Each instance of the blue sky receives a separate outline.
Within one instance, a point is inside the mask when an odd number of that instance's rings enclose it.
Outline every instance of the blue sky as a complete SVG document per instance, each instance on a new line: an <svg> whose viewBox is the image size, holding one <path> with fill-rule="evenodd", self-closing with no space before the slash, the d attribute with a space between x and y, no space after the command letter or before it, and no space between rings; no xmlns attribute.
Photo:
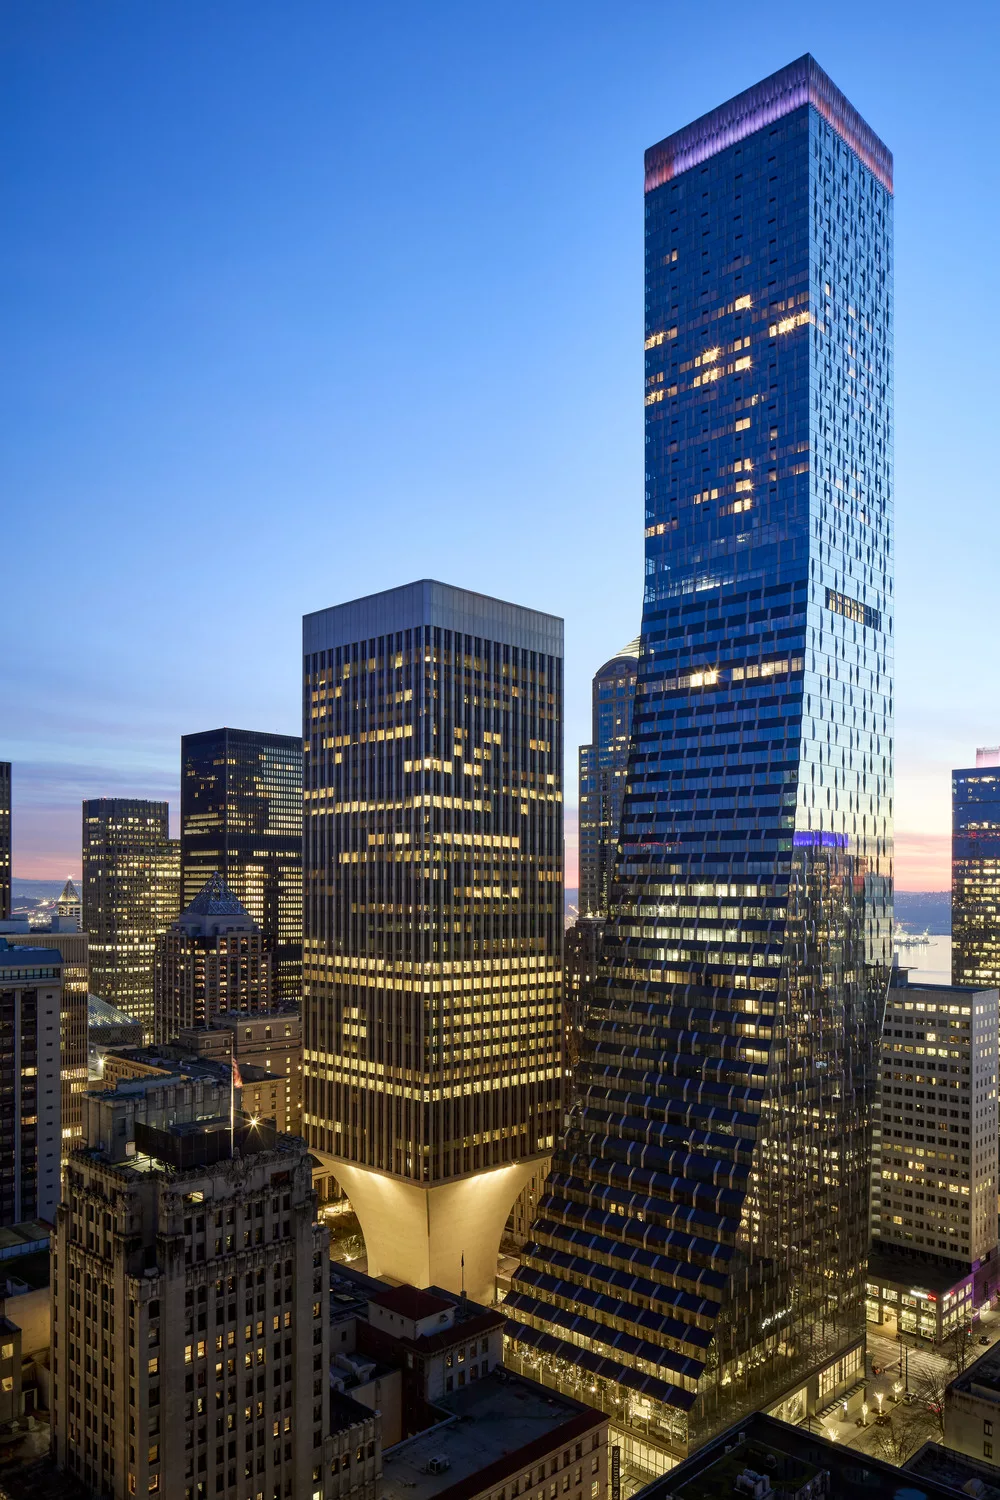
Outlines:
<svg viewBox="0 0 1000 1500"><path fill-rule="evenodd" d="M79 798L92 794L177 796L179 734L223 724L296 732L301 613L416 577L433 576L565 615L567 623L567 772L575 804L575 745L588 736L590 674L638 629L642 580L642 149L808 49L896 153L897 827L901 886L945 885L949 769L1000 738L994 580L1000 535L994 466L998 336L995 75L1000 16L997 5L641 3L347 3L33 2L5 7L0 34L0 165L5 226L0 241L0 482L4 519L0 631L0 756L15 761L15 874L59 876L79 868Z"/></svg>

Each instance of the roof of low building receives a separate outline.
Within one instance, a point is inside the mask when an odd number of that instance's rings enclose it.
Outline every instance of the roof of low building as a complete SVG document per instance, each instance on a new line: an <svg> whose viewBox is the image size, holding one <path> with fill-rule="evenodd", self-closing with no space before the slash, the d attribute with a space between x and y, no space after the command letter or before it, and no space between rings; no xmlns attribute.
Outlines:
<svg viewBox="0 0 1000 1500"><path fill-rule="evenodd" d="M994 1400L1000 1392L1000 1347L994 1345L952 1380L950 1389L964 1393L975 1393L974 1388L978 1387L984 1392L991 1393Z"/></svg>
<svg viewBox="0 0 1000 1500"><path fill-rule="evenodd" d="M464 1500L487 1491L567 1442L577 1440L609 1419L602 1413L518 1375L499 1368L451 1395L436 1399L436 1406L455 1419L446 1425L438 1425L383 1452L383 1500ZM448 1462L441 1472L427 1472L430 1461L441 1458Z"/></svg>
<svg viewBox="0 0 1000 1500"><path fill-rule="evenodd" d="M356 1426L361 1423L372 1420L375 1415L374 1410L343 1392L331 1388L330 1396L331 1432L336 1433Z"/></svg>
<svg viewBox="0 0 1000 1500"><path fill-rule="evenodd" d="M909 1287L934 1294L938 1296L950 1290L972 1274L972 1263L956 1260L950 1265L909 1254L903 1249L896 1251L883 1243L875 1243L870 1250L867 1277L868 1282L884 1281L905 1284Z"/></svg>
<svg viewBox="0 0 1000 1500"><path fill-rule="evenodd" d="M767 1475L792 1475L810 1468L830 1475L829 1494L839 1500L946 1500L955 1500L956 1491L949 1485L922 1476L918 1484L894 1466L845 1445L834 1443L757 1411L719 1435L678 1466L645 1487L633 1500L728 1500L734 1493L734 1478L747 1469Z"/></svg>
<svg viewBox="0 0 1000 1500"><path fill-rule="evenodd" d="M411 1285L401 1285L396 1287L388 1287L372 1295L370 1300L387 1309L403 1317L416 1321L450 1311L454 1304Z"/></svg>
<svg viewBox="0 0 1000 1500"><path fill-rule="evenodd" d="M975 1494L979 1500L1000 1500L1000 1474L994 1464L977 1460L929 1440L902 1467L906 1475L949 1486L960 1494ZM978 1480L981 1487L965 1489L970 1480Z"/></svg>

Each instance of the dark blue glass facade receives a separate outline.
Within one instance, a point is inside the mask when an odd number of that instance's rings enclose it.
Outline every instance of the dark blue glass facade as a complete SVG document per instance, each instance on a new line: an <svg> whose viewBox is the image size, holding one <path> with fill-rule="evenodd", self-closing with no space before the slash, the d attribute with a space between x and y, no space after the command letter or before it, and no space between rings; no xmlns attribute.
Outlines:
<svg viewBox="0 0 1000 1500"><path fill-rule="evenodd" d="M806 57L646 153L646 577L641 650L621 839L599 981L585 1029L569 1129L508 1300L513 1360L546 1381L578 1390L610 1412L627 1469L637 1479L660 1470L744 1413L765 1406L793 1419L823 1407L862 1374L872 1112L878 1038L891 953L892 633L892 203L891 156L811 59Z"/></svg>
<svg viewBox="0 0 1000 1500"><path fill-rule="evenodd" d="M952 772L952 984L979 988L1000 986L1000 764L992 763ZM996 751L981 753L982 759L997 762L1000 756Z"/></svg>

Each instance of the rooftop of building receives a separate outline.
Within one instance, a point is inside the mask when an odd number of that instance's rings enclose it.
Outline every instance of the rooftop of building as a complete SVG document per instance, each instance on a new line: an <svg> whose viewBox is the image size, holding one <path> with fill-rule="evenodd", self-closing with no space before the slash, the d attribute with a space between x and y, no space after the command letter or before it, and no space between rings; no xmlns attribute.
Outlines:
<svg viewBox="0 0 1000 1500"><path fill-rule="evenodd" d="M806 54L650 147L645 154L646 192L653 190L713 156L806 105L812 105L891 194L893 189L893 159L890 151L810 54Z"/></svg>
<svg viewBox="0 0 1000 1500"><path fill-rule="evenodd" d="M991 987L973 987L938 984L921 981L915 982L909 979L909 970L904 966L893 964L889 989L890 996L896 990L903 989L917 993L927 991L939 996L950 994L969 996L989 992Z"/></svg>
<svg viewBox="0 0 1000 1500"><path fill-rule="evenodd" d="M970 1365L951 1382L951 1389L956 1392L971 1394L979 1393L988 1395L993 1399L1000 1400L1000 1344L987 1351Z"/></svg>
<svg viewBox="0 0 1000 1500"><path fill-rule="evenodd" d="M900 1469L844 1445L837 1444L758 1412L752 1414L739 1424L729 1429L675 1468L638 1492L638 1500L730 1500L734 1493L734 1479L749 1469L770 1479L788 1475L828 1472L831 1481L826 1492L837 1500L955 1500L956 1491L944 1483L926 1477L916 1481L908 1474L904 1478ZM777 1492L795 1494L792 1488Z"/></svg>
<svg viewBox="0 0 1000 1500"><path fill-rule="evenodd" d="M375 1413L373 1409L356 1400L348 1394L332 1389L330 1395L331 1434L336 1434L364 1422L373 1420Z"/></svg>
<svg viewBox="0 0 1000 1500"><path fill-rule="evenodd" d="M211 741L221 737L232 738L235 742L256 743L275 746L284 750L289 749L301 751L301 736L289 736L271 732L240 729L229 726L221 726L214 729L186 734L182 736L182 745L202 741Z"/></svg>
<svg viewBox="0 0 1000 1500"><path fill-rule="evenodd" d="M233 1010L220 1013L203 1025L198 1027L185 1028L186 1031L200 1031L209 1032L230 1030L237 1026L261 1023L270 1024L292 1020L301 1019L301 1008L295 1003L284 1004L274 1003L270 1009L256 1011Z"/></svg>
<svg viewBox="0 0 1000 1500"><path fill-rule="evenodd" d="M369 1300L405 1318L416 1321L442 1313L451 1311L454 1305L452 1301L439 1297L410 1285L402 1285L394 1287L385 1287L371 1294Z"/></svg>
<svg viewBox="0 0 1000 1500"><path fill-rule="evenodd" d="M90 1492L67 1471L57 1467L51 1458L46 1457L27 1463L16 1462L0 1465L0 1500L89 1500Z"/></svg>
<svg viewBox="0 0 1000 1500"><path fill-rule="evenodd" d="M873 1283L879 1281L904 1285L919 1291L933 1294L934 1298L941 1296L972 1274L972 1263L957 1259L948 1263L893 1248L882 1243L873 1242L869 1254L867 1280Z"/></svg>
<svg viewBox="0 0 1000 1500"><path fill-rule="evenodd" d="M453 1315L441 1329L411 1337L381 1325L381 1331L398 1342L402 1347L426 1356L445 1350L469 1338L485 1335L506 1322L501 1311L466 1299L435 1286L422 1290L406 1285L393 1287L348 1265L338 1263L331 1272L330 1293L330 1318L334 1323L353 1316L369 1320L369 1304L373 1302L392 1313L415 1322L449 1312Z"/></svg>
<svg viewBox="0 0 1000 1500"><path fill-rule="evenodd" d="M10 970L43 965L50 967L61 965L62 959L58 949L49 947L33 947L26 944L11 944L5 936L0 936L0 968Z"/></svg>
<svg viewBox="0 0 1000 1500"><path fill-rule="evenodd" d="M574 1440L608 1420L603 1414L525 1378L500 1369L437 1401L436 1406L448 1415L445 1422L400 1443L383 1454L383 1500L460 1500L492 1488L561 1444ZM433 1460L441 1461L438 1473L429 1468Z"/></svg>
<svg viewBox="0 0 1000 1500"><path fill-rule="evenodd" d="M228 1088L230 1076L230 1062L192 1055L178 1044L151 1044L147 1046L123 1046L110 1048L104 1055L104 1068L117 1057L143 1067L160 1069L164 1076L209 1079L224 1082ZM269 1080L285 1083L285 1075L271 1072L264 1067L240 1061L239 1072L245 1083L261 1083ZM143 1082L141 1078L122 1080L122 1084Z"/></svg>
<svg viewBox="0 0 1000 1500"><path fill-rule="evenodd" d="M40 1250L47 1250L52 1232L52 1226L42 1220L31 1220L17 1224L0 1228L0 1261L24 1257Z"/></svg>
<svg viewBox="0 0 1000 1500"><path fill-rule="evenodd" d="M49 1247L0 1261L0 1296L15 1297L22 1293L42 1290L51 1284L51 1260Z"/></svg>
<svg viewBox="0 0 1000 1500"><path fill-rule="evenodd" d="M637 662L640 654L641 636L637 636L606 661L598 670L595 676L600 677L617 663L624 661Z"/></svg>
<svg viewBox="0 0 1000 1500"><path fill-rule="evenodd" d="M979 1500L1000 1500L1000 1471L992 1464L981 1462L932 1442L926 1442L903 1466L903 1473L917 1479L951 1487L951 1491L963 1495L974 1495ZM972 1481L979 1481L977 1487Z"/></svg>
<svg viewBox="0 0 1000 1500"><path fill-rule="evenodd" d="M132 1025L141 1027L141 1023L137 1022L135 1018L109 1002L91 993L88 997L88 1022L90 1026L109 1025Z"/></svg>
<svg viewBox="0 0 1000 1500"><path fill-rule="evenodd" d="M198 893L172 925L183 930L190 935L217 935L220 926L224 926L226 930L257 931L257 926L244 906L232 892L219 872L215 872L209 878Z"/></svg>
<svg viewBox="0 0 1000 1500"><path fill-rule="evenodd" d="M552 615L430 579L424 579L309 613L303 617L303 646L306 654L402 631L426 624L559 657L563 654L564 620Z"/></svg>
<svg viewBox="0 0 1000 1500"><path fill-rule="evenodd" d="M149 1126L144 1134L145 1149L137 1142L136 1154L114 1159L100 1146L80 1146L71 1155L70 1162L89 1162L102 1167L124 1180L153 1177L182 1181L202 1178L218 1169L225 1169L234 1159L243 1159L249 1167L266 1166L270 1159L289 1154L307 1159L306 1144L300 1138L275 1131L262 1124L255 1125L237 1111L234 1143L228 1117L186 1122L162 1130ZM219 1144L215 1154L207 1149L213 1140Z"/></svg>

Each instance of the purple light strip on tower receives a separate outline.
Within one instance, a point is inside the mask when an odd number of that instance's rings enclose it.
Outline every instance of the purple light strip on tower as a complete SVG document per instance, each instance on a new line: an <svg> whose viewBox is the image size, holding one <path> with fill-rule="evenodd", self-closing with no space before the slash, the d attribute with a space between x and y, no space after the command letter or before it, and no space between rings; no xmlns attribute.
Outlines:
<svg viewBox="0 0 1000 1500"><path fill-rule="evenodd" d="M650 191L806 104L812 104L889 193L893 192L893 160L889 150L810 55L806 55L645 151L645 191Z"/></svg>

